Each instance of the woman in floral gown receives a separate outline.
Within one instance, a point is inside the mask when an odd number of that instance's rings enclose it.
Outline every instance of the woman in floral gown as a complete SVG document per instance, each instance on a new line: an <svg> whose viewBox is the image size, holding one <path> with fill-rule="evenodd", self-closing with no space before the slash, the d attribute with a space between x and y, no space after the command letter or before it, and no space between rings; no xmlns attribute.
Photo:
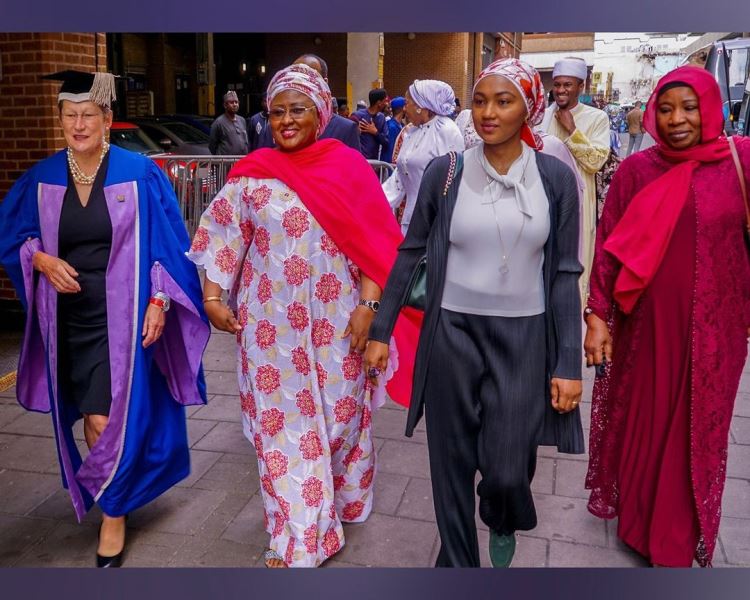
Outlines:
<svg viewBox="0 0 750 600"><path fill-rule="evenodd" d="M204 303L211 322L217 328L238 334L238 375L244 430L257 452L270 548L265 554L267 567L316 566L344 547L343 522L363 522L370 513L376 460L371 431L372 411L385 400L384 384L368 392L361 356L381 292L402 237L374 173L361 155L335 140L315 141L332 116L330 89L321 76L305 65L294 65L277 73L268 89L270 124L278 148L258 150L239 162L229 174L229 180L204 213L188 256L205 269ZM398 357L381 376L393 397L408 397L417 326L405 321L393 337L404 367L393 377ZM229 291L231 311L221 300L222 289Z"/></svg>

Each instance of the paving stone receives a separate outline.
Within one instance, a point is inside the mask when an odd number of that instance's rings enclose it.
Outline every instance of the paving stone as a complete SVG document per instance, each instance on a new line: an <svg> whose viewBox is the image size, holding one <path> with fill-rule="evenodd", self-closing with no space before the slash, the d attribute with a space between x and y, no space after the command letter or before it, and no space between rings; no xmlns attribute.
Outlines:
<svg viewBox="0 0 750 600"><path fill-rule="evenodd" d="M236 377L237 369L237 361L236 352L225 350L212 348L204 353L203 358L203 365L205 373L222 372L233 373Z"/></svg>
<svg viewBox="0 0 750 600"><path fill-rule="evenodd" d="M50 438L33 437L4 434L0 434L0 468L34 472L53 473L59 473L58 457L55 442Z"/></svg>
<svg viewBox="0 0 750 600"><path fill-rule="evenodd" d="M746 417L750 417L750 393L738 393L735 401L735 405L733 414L736 416Z"/></svg>
<svg viewBox="0 0 750 600"><path fill-rule="evenodd" d="M733 517L746 519L750 519L750 480L729 478L726 481L722 502L722 517Z"/></svg>
<svg viewBox="0 0 750 600"><path fill-rule="evenodd" d="M581 454L570 454L557 452L556 448L551 446L539 446L537 453L537 457L549 458L557 460L574 460L588 463L589 457L588 452ZM586 448L588 448L588 432L585 432L585 438Z"/></svg>
<svg viewBox="0 0 750 600"><path fill-rule="evenodd" d="M185 487L190 487L202 477L208 469L221 459L223 455L217 452L211 452L192 449L190 451L190 476L175 485Z"/></svg>
<svg viewBox="0 0 750 600"><path fill-rule="evenodd" d="M27 411L17 404L0 404L0 431L6 432L7 427L20 417Z"/></svg>
<svg viewBox="0 0 750 600"><path fill-rule="evenodd" d="M214 395L207 405L199 408L192 416L192 419L206 419L214 421L241 422L242 417L239 398L235 395L230 396Z"/></svg>
<svg viewBox="0 0 750 600"><path fill-rule="evenodd" d="M727 476L741 478L750 479L750 446L746 446L735 444L729 445L727 468Z"/></svg>
<svg viewBox="0 0 750 600"><path fill-rule="evenodd" d="M176 547L171 547L157 546L144 543L140 541L131 542L131 540L127 538L125 554L123 560L123 568L160 568L167 567L172 558L176 555L180 546Z"/></svg>
<svg viewBox="0 0 750 600"><path fill-rule="evenodd" d="M13 421L9 423L2 429L3 433L19 435L24 435L36 437L47 437L52 438L54 435L52 419L49 414L38 413L25 410L19 406L21 412ZM9 407L0 407L0 409L5 408Z"/></svg>
<svg viewBox="0 0 750 600"><path fill-rule="evenodd" d="M649 567L648 562L637 554L587 545L579 543L571 543L554 540L550 542L549 567L575 567L580 568L603 567Z"/></svg>
<svg viewBox="0 0 750 600"><path fill-rule="evenodd" d="M157 499L132 514L129 520L129 526L140 529L149 529L157 531L187 535L194 535L203 523L218 506L227 494L225 492L202 490L191 488L174 487Z"/></svg>
<svg viewBox="0 0 750 600"><path fill-rule="evenodd" d="M237 376L235 372L212 372L207 380L207 393L214 395L232 395L239 398L239 389Z"/></svg>
<svg viewBox="0 0 750 600"><path fill-rule="evenodd" d="M23 517L0 514L0 560L0 567L21 566L25 565L18 565L18 561L26 550L39 540L44 538L55 525L53 522Z"/></svg>
<svg viewBox="0 0 750 600"><path fill-rule="evenodd" d="M204 407L206 405L191 405L185 407L185 410L187 418L190 418L196 412ZM212 397L210 395L208 398L208 402L210 402Z"/></svg>
<svg viewBox="0 0 750 600"><path fill-rule="evenodd" d="M260 493L253 495L235 518L230 523L221 535L221 539L228 540L240 544L265 547L268 546L269 537L264 528L264 510L263 501Z"/></svg>
<svg viewBox="0 0 750 600"><path fill-rule="evenodd" d="M0 512L19 515L26 515L60 488L60 478L54 475L7 470L2 470L0 474L0 490L2 490L2 502L0 502Z"/></svg>
<svg viewBox="0 0 750 600"><path fill-rule="evenodd" d="M188 441L189 447L193 447L215 427L216 423L215 421L211 421L192 419L188 419L187 421Z"/></svg>
<svg viewBox="0 0 750 600"><path fill-rule="evenodd" d="M405 437L404 433L406 425L406 411L392 411L377 411L373 416L373 435L380 437L405 442L415 442L425 444L427 443L426 434L424 430L414 432L414 435L410 438Z"/></svg>
<svg viewBox="0 0 750 600"><path fill-rule="evenodd" d="M537 465L535 474L531 486L532 492L537 493L552 494L554 490L555 470L554 460L542 457L537 459Z"/></svg>
<svg viewBox="0 0 750 600"><path fill-rule="evenodd" d="M401 502L410 479L406 476L378 471L374 479L374 486L373 511L382 514L395 515Z"/></svg>
<svg viewBox="0 0 750 600"><path fill-rule="evenodd" d="M579 542L585 544L603 547L607 546L605 525L602 519L596 518L586 510L586 500L575 498L565 498L556 496L536 494L535 499L538 521L538 526L529 533L535 537L544 538L554 541Z"/></svg>
<svg viewBox="0 0 750 600"><path fill-rule="evenodd" d="M750 566L750 520L726 517L721 520L719 535L727 558L727 562L734 565L747 567Z"/></svg>
<svg viewBox="0 0 750 600"><path fill-rule="evenodd" d="M585 462L574 460L557 460L556 465L555 488L555 494L559 496L566 496L588 499L590 492L584 488L586 474L588 466Z"/></svg>
<svg viewBox="0 0 750 600"><path fill-rule="evenodd" d="M411 477L429 478L430 472L426 445L392 440L386 440L378 453L379 471L403 475Z"/></svg>
<svg viewBox="0 0 750 600"><path fill-rule="evenodd" d="M362 568L362 565L346 562L337 558L337 556L334 556L323 563L320 567L327 568Z"/></svg>
<svg viewBox="0 0 750 600"><path fill-rule="evenodd" d="M75 523L77 519L75 513L70 496L67 490L63 489L59 478L56 478L57 482L57 490L31 512L29 516L71 523ZM95 505L83 518L83 522L92 525L98 525L101 520L101 513L99 508Z"/></svg>
<svg viewBox="0 0 750 600"><path fill-rule="evenodd" d="M516 550L511 567L516 568L539 568L547 566L547 562L548 548L549 544L548 540L518 534Z"/></svg>
<svg viewBox="0 0 750 600"><path fill-rule="evenodd" d="M371 514L367 521L363 523L344 525L345 539L345 546L338 556L342 560L362 565L378 567L423 567L432 566L425 548L432 548L437 536L437 530L434 523L418 521L378 514Z"/></svg>
<svg viewBox="0 0 750 600"><path fill-rule="evenodd" d="M211 490L220 490L230 492L238 492L243 494L248 498L254 494L259 488L259 477L257 464L229 463L217 462L208 469L205 473L193 486L195 488Z"/></svg>
<svg viewBox="0 0 750 600"><path fill-rule="evenodd" d="M750 445L750 417L743 417L735 416L732 421L731 430L736 444Z"/></svg>
<svg viewBox="0 0 750 600"><path fill-rule="evenodd" d="M24 553L14 565L21 567L95 567L95 554L98 546L97 533L97 526L85 524L57 523L52 530Z"/></svg>
<svg viewBox="0 0 750 600"><path fill-rule="evenodd" d="M205 567L218 567L222 568L235 567L256 567L263 551L262 547L251 547L223 539L207 541L198 539L194 544L188 543L181 547L170 560L169 566L194 568Z"/></svg>
<svg viewBox="0 0 750 600"><path fill-rule="evenodd" d="M219 539L227 528L241 512L247 503L252 492L241 492L227 493L221 502L209 515L196 531L195 538L212 539Z"/></svg>
<svg viewBox="0 0 750 600"><path fill-rule="evenodd" d="M397 516L400 517L425 521L435 521L435 516L431 484L429 479L411 478L408 483L401 503L398 509Z"/></svg>
<svg viewBox="0 0 750 600"><path fill-rule="evenodd" d="M245 436L242 429L242 424L239 422L230 423L226 422L218 422L194 447L199 450L248 455L253 452L251 443Z"/></svg>

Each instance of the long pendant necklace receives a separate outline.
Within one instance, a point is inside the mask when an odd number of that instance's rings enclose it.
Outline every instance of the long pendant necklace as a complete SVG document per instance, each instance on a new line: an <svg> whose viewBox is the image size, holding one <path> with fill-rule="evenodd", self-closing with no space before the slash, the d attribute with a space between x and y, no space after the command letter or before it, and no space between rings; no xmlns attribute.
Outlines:
<svg viewBox="0 0 750 600"><path fill-rule="evenodd" d="M109 142L104 141L98 163L92 175L86 175L78 164L73 155L73 151L69 146L67 149L67 159L69 167L75 183L83 185L92 185L94 182L99 169L109 148Z"/></svg>
<svg viewBox="0 0 750 600"><path fill-rule="evenodd" d="M526 217L522 213L522 224L514 242L510 250L506 252L506 248L503 239L499 218L495 206L499 199L491 198L489 202L482 202L482 204L490 204L492 208L495 221L498 233L501 249L501 258L502 262L498 270L501 276L506 276L510 271L509 263L512 255L519 243L525 227L526 221ZM486 189L489 189L491 195L491 187L494 182L493 178L486 174L487 184ZM525 173L523 177L525 180Z"/></svg>

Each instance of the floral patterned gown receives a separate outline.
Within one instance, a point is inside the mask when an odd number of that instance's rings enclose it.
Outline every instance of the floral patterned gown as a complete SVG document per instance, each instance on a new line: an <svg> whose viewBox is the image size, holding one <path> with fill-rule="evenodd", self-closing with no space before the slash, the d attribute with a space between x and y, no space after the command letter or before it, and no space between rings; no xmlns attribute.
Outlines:
<svg viewBox="0 0 750 600"><path fill-rule="evenodd" d="M345 545L341 521L362 522L372 509L372 486L376 460L371 431L371 410L382 403L385 393L367 394L361 355L349 352L349 338L341 339L358 299L358 270L338 249L292 189L277 179L231 178L203 214L188 257L205 268L207 277L231 292L230 303L236 301L238 322L244 328L238 336L238 375L244 431L256 448L264 502L266 528L271 536L270 546L292 567L317 566Z"/></svg>

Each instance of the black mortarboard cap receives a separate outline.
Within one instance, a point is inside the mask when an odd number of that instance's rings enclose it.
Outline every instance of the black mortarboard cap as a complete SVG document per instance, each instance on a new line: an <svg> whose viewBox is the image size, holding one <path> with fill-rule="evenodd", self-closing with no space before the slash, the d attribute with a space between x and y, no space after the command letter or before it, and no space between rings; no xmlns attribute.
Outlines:
<svg viewBox="0 0 750 600"><path fill-rule="evenodd" d="M41 78L62 82L58 97L58 101L69 100L76 102L91 101L101 106L111 106L111 102L116 99L115 86L115 76L109 73L99 72L93 73L74 70L65 70L44 76Z"/></svg>

